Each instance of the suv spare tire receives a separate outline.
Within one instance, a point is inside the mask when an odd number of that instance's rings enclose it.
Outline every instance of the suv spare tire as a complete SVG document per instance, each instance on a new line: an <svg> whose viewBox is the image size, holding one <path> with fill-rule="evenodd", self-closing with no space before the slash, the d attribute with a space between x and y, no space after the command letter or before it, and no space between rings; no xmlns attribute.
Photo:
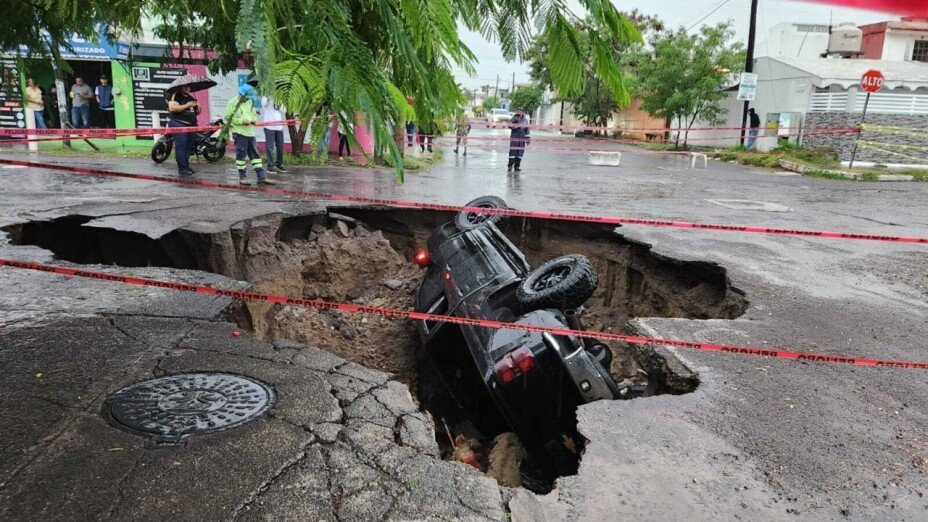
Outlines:
<svg viewBox="0 0 928 522"><path fill-rule="evenodd" d="M499 224L506 220L506 216L495 214L480 214L472 212L462 211L455 216L454 222L457 228L462 231L468 231L488 223ZM504 209L508 208L504 200L495 196L483 196L468 202L465 206L470 207L474 207L498 209Z"/></svg>
<svg viewBox="0 0 928 522"><path fill-rule="evenodd" d="M598 278L590 261L585 256L573 254L560 257L550 261L533 270L520 284L516 292L516 298L526 311L553 308L566 310L580 307L591 297L598 284Z"/></svg>

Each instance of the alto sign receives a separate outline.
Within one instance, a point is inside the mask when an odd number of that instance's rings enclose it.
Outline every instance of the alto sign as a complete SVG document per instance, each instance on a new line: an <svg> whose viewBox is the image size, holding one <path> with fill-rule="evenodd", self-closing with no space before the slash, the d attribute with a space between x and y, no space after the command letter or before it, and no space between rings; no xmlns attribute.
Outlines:
<svg viewBox="0 0 928 522"><path fill-rule="evenodd" d="M881 72L872 68L866 72L862 77L860 83L862 89L866 92L871 93L875 93L882 89L884 82L884 78Z"/></svg>

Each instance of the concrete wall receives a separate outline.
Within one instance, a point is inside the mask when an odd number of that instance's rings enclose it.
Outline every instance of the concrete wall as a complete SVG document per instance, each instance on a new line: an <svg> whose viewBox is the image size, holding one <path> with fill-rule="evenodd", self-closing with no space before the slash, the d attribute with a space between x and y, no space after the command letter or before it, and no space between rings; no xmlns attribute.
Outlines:
<svg viewBox="0 0 928 522"><path fill-rule="evenodd" d="M768 55L772 57L807 58L817 58L828 49L829 36L827 32L799 32L795 23L785 22L775 25L770 29L766 45Z"/></svg>
<svg viewBox="0 0 928 522"><path fill-rule="evenodd" d="M760 117L763 128L768 113L779 113L792 112L805 113L809 110L810 92L812 88L812 79L810 75L776 60L764 56L755 60L754 71L759 77L755 100L750 103ZM714 146L727 147L739 145L740 140L740 130L719 130L690 132L692 146ZM722 102L722 106L728 110L723 127L740 127L743 109L743 102L736 100L737 92L733 91L727 99ZM769 150L777 145L776 137L764 137L762 130L755 147L762 150ZM704 121L697 121L694 127L714 126ZM791 142L798 139L791 137Z"/></svg>
<svg viewBox="0 0 928 522"><path fill-rule="evenodd" d="M886 34L883 46L882 60L901 61L910 60L912 55L914 38L908 35L893 34L891 31Z"/></svg>
<svg viewBox="0 0 928 522"><path fill-rule="evenodd" d="M858 148L857 161L891 164L928 164L928 151L906 150L896 145L908 145L928 147L928 129L925 115L868 114L866 123L870 124L909 128L923 131L909 135L892 134L870 131L864 131L861 136L861 140L885 144L882 148L913 157L908 157L885 153L862 147ZM843 162L850 159L856 135L851 134L803 136L802 146L810 149L825 148L835 149ZM827 113L808 113L805 117L805 126L815 126L842 127L855 126L860 123L861 113L829 112Z"/></svg>

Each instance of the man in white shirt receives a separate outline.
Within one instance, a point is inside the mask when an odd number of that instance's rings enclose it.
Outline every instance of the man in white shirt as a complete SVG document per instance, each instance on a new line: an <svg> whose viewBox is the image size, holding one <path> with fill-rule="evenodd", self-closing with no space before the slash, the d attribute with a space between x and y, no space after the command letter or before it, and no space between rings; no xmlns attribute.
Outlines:
<svg viewBox="0 0 928 522"><path fill-rule="evenodd" d="M283 164L284 144L284 125L281 123L264 126L266 154L267 154L267 161L266 170L269 172L287 172L284 168ZM268 97L263 97L261 101L263 107L261 117L262 123L271 122L283 122L286 118L286 112L284 108L276 103Z"/></svg>

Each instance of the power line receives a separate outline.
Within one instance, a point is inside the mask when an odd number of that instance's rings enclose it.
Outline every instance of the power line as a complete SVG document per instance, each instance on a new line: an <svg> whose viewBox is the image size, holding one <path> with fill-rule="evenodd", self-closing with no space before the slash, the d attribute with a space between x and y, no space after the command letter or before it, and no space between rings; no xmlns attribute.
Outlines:
<svg viewBox="0 0 928 522"><path fill-rule="evenodd" d="M688 32L694 27L698 25L704 20L713 14L728 3L731 0L723 0L722 2L709 12L701 18L691 25L684 30Z"/></svg>

